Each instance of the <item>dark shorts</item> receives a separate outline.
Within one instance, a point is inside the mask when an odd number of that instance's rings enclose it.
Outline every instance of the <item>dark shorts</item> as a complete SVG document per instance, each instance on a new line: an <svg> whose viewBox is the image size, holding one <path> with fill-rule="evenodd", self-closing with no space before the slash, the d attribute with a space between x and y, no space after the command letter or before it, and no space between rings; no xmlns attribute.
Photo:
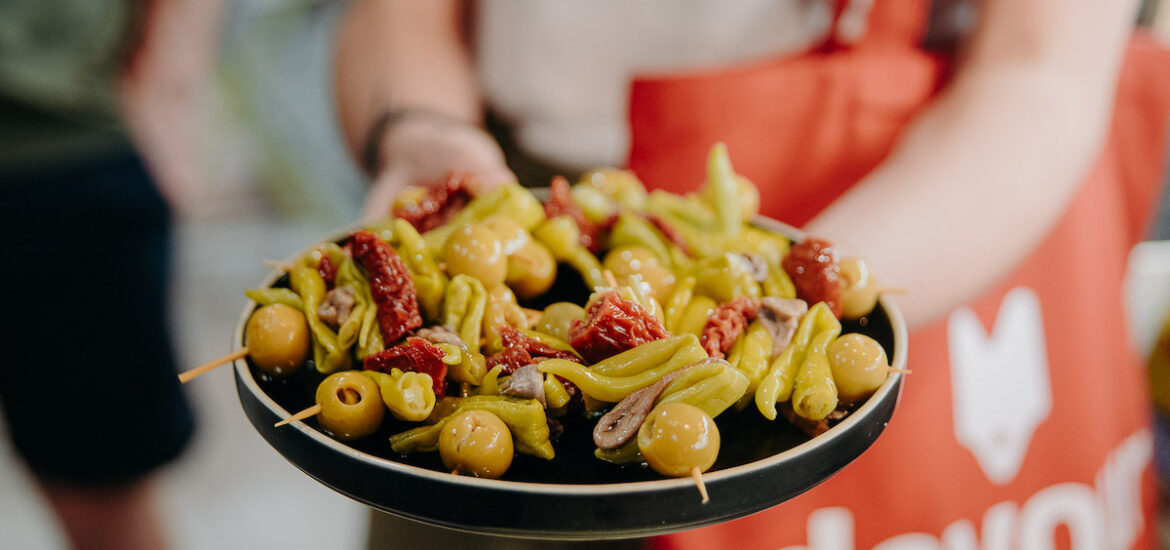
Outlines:
<svg viewBox="0 0 1170 550"><path fill-rule="evenodd" d="M170 214L138 157L127 154L118 158L14 178L0 173L0 259L0 286L4 297L0 325L5 356L0 363L0 399L16 451L42 479L79 484L115 484L132 480L178 455L190 438L194 427L191 411L177 380L167 317Z"/></svg>

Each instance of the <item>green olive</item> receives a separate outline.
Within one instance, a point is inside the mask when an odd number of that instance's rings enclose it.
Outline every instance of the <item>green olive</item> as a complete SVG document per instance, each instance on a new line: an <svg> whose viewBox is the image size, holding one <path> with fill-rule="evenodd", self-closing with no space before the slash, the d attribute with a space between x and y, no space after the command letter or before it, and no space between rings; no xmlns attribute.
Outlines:
<svg viewBox="0 0 1170 550"><path fill-rule="evenodd" d="M275 376L287 376L299 370L308 355L310 347L309 330L306 319L301 311L284 304L271 304L259 308L254 312L247 323L245 335L245 344L253 364L262 371Z"/></svg>
<svg viewBox="0 0 1170 550"><path fill-rule="evenodd" d="M514 453L512 436L506 424L496 414L483 410L468 410L448 420L440 432L439 443L439 452L444 465L455 473L483 478L496 479L505 473L512 461Z"/></svg>
<svg viewBox="0 0 1170 550"><path fill-rule="evenodd" d="M642 425L637 435L637 443L640 451L647 462L655 471L665 476L678 477L690 475L695 467L704 472L713 465L719 452L720 436L714 420L704 411L692 405L680 402L673 402L656 407Z"/></svg>
<svg viewBox="0 0 1170 550"><path fill-rule="evenodd" d="M530 234L518 223L512 219L502 214L494 214L485 218L479 222L480 225L489 229L496 233L500 240L503 247L503 253L506 255L511 255L521 248L525 243L531 240Z"/></svg>
<svg viewBox="0 0 1170 550"><path fill-rule="evenodd" d="M614 274L617 280L624 281L630 275L639 275L650 288L651 294L659 303L663 303L669 298L675 283L675 276L667 267L663 266L658 257L648 248L635 245L628 245L616 248L610 251L604 259L603 266Z"/></svg>
<svg viewBox="0 0 1170 550"><path fill-rule="evenodd" d="M845 258L839 265L840 275L846 285L841 297L844 318L855 319L869 314L876 305L878 297L878 287L872 272L866 263L855 258Z"/></svg>
<svg viewBox="0 0 1170 550"><path fill-rule="evenodd" d="M548 291L554 283L556 276L557 263L549 250L537 241L530 239L521 245L507 260L507 276L505 282L516 294L521 299L531 299L541 295Z"/></svg>
<svg viewBox="0 0 1170 550"><path fill-rule="evenodd" d="M569 332L573 321L585 319L585 311L583 307L569 302L555 302L545 308L536 325L535 330L555 337L565 342L569 341Z"/></svg>
<svg viewBox="0 0 1170 550"><path fill-rule="evenodd" d="M477 278L488 288L502 284L506 278L507 261L499 235L487 226L479 224L466 224L457 228L445 242L442 255L449 276L464 274Z"/></svg>
<svg viewBox="0 0 1170 550"><path fill-rule="evenodd" d="M355 370L335 373L324 379L316 389L316 401L321 407L321 412L317 416L318 424L340 441L349 441L362 438L376 431L383 418L385 406L382 400L379 387L372 379Z"/></svg>
<svg viewBox="0 0 1170 550"><path fill-rule="evenodd" d="M633 172L627 170L609 169L601 169L589 172L582 176L580 183L593 187L625 208L640 210L644 205L647 195L644 185Z"/></svg>
<svg viewBox="0 0 1170 550"><path fill-rule="evenodd" d="M833 378L838 390L838 397L842 404L848 406L861 402L879 388L885 380L889 371L889 364L884 350L878 342L867 336L857 333L850 333L841 336L831 343L827 351Z"/></svg>

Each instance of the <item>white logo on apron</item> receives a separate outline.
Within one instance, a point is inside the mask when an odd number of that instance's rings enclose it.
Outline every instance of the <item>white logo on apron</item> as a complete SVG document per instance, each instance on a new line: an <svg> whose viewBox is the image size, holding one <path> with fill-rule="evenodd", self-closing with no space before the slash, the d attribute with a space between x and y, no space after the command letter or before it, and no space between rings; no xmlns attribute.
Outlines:
<svg viewBox="0 0 1170 550"><path fill-rule="evenodd" d="M1020 468L1035 430L1050 415L1052 403L1040 302L1032 290L1019 286L1008 292L1004 298L991 333L987 334L975 314L965 306L953 312L948 319L948 342L952 381L955 435L958 442L971 451L988 480L999 485L1005 485L1014 479Z"/></svg>

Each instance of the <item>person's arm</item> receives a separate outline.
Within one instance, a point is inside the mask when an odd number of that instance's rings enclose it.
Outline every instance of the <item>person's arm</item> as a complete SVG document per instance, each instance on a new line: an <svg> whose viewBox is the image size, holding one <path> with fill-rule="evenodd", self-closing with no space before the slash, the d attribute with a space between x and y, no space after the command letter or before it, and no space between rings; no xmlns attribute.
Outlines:
<svg viewBox="0 0 1170 550"><path fill-rule="evenodd" d="M908 129L887 161L805 227L809 233L834 239L868 259L884 282L911 289L897 300L910 326L928 323L986 290L1016 267L1048 234L1067 207L1106 136L1122 53L1136 13L1136 0L984 0L979 24L956 76L940 96Z"/></svg>
<svg viewBox="0 0 1170 550"><path fill-rule="evenodd" d="M363 218L385 215L395 195L406 185L432 183L452 169L471 172L488 185L512 179L497 143L480 128L481 108L476 80L462 34L463 7L458 0L356 0L342 21L337 45L335 78L338 111L347 146L375 182L367 199Z"/></svg>

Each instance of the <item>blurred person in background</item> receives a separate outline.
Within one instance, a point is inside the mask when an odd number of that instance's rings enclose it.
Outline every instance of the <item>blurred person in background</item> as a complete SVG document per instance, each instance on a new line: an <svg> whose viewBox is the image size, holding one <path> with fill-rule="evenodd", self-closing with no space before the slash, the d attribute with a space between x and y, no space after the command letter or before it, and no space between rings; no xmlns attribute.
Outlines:
<svg viewBox="0 0 1170 550"><path fill-rule="evenodd" d="M6 291L2 330L9 355L0 370L0 400L14 447L27 466L72 546L79 548L157 549L167 547L154 496L153 472L182 453L195 427L190 407L178 384L166 314L171 232L170 205L182 203L198 179L192 159L193 94L210 69L217 2L20 0L0 3L0 221L4 228L0 251L6 262L0 284Z"/></svg>
<svg viewBox="0 0 1170 550"><path fill-rule="evenodd" d="M601 2L356 0L349 2L294 2L306 17L289 43L282 56L253 55L258 71L241 71L240 79L293 66L304 78L271 87L255 103L297 105L297 110L268 111L268 123L307 130L280 136L318 181L307 193L337 214L372 181L364 206L365 218L381 217L403 186L439 181L451 169L473 172L489 184L517 178L526 185L546 185L551 174L577 175L596 166L622 165L651 187L686 193L698 187L708 146L726 141L736 170L760 186L761 213L830 239L871 263L882 281L911 290L897 300L911 328L910 376L896 417L874 446L840 474L787 503L740 520L642 542L662 548L961 548L998 547L1151 548L1155 497L1149 465L1152 443L1141 362L1127 345L1120 287L1126 252L1144 233L1159 195L1170 93L1170 55L1134 29L1138 0L784 0ZM470 543L452 532L397 521L375 512L370 544L438 548ZM523 547L518 541L480 538L476 547Z"/></svg>

